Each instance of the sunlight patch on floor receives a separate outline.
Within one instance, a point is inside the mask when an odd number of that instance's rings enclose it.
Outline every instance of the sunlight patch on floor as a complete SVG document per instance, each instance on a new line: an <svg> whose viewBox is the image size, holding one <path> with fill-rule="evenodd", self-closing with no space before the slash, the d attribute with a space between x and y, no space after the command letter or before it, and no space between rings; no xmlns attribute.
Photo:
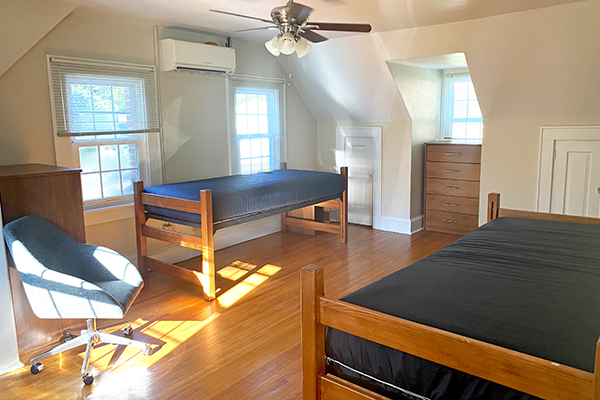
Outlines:
<svg viewBox="0 0 600 400"><path fill-rule="evenodd" d="M149 356L141 355L141 349L131 346L117 346L109 344L99 344L92 350L90 366L92 370L103 371L109 369L113 371L120 370L126 370L130 371L139 368L145 369L153 365L199 331L213 320L218 317L220 313L214 313L204 321L177 321L161 320L152 322L139 319L133 322L134 334L133 339L150 344L153 349L153 354ZM118 336L123 331L119 330L113 333ZM83 358L85 352L81 352L79 357Z"/></svg>
<svg viewBox="0 0 600 400"><path fill-rule="evenodd" d="M224 308L228 308L239 300L255 288L263 283L271 276L278 272L282 268L274 265L267 264L254 273L243 280L217 298L218 304ZM248 271L244 271L245 274Z"/></svg>

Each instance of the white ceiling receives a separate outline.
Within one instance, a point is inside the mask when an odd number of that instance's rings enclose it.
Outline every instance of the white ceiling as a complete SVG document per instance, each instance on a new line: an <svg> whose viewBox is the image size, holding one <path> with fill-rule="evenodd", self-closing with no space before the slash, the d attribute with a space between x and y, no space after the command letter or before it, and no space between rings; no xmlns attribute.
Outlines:
<svg viewBox="0 0 600 400"><path fill-rule="evenodd" d="M310 17L313 22L332 22L371 23L374 32L379 32L467 20L575 2L583 0L300 0L305 4L315 9ZM162 26L177 25L218 33L222 33L252 41L263 41L273 36L272 30L236 34L234 31L265 26L264 22L209 12L211 8L253 16L270 20L270 9L285 4L286 0L108 0L66 0L79 5L77 12L108 14L145 21ZM339 33L323 32L326 37L340 37Z"/></svg>

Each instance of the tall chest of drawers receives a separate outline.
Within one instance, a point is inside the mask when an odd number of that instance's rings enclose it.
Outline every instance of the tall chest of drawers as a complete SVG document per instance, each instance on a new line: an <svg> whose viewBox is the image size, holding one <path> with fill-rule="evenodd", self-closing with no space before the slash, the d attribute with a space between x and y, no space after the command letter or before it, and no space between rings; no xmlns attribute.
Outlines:
<svg viewBox="0 0 600 400"><path fill-rule="evenodd" d="M425 230L464 235L478 226L481 145L449 142L426 143L425 216Z"/></svg>

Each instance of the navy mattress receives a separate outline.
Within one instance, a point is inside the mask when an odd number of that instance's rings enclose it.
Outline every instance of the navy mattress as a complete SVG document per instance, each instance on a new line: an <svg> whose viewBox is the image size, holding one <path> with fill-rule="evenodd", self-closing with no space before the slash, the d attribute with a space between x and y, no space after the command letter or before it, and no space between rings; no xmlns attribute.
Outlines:
<svg viewBox="0 0 600 400"><path fill-rule="evenodd" d="M490 222L433 254L343 298L347 302L521 352L593 373L596 343L600 334L600 226L595 226L511 218L500 218ZM333 329L327 329L326 353L329 361L327 371L394 399L534 399L534 397Z"/></svg>
<svg viewBox="0 0 600 400"><path fill-rule="evenodd" d="M153 194L189 200L200 201L200 190L210 189L212 193L213 213L213 219L215 223L253 215L259 215L271 210L282 209L286 211L333 199L341 198L345 188L345 181L343 175L325 172L285 169L244 175L237 175L148 187L144 188L145 192ZM200 225L200 215L152 206L145 206L149 217L185 224L194 225Z"/></svg>

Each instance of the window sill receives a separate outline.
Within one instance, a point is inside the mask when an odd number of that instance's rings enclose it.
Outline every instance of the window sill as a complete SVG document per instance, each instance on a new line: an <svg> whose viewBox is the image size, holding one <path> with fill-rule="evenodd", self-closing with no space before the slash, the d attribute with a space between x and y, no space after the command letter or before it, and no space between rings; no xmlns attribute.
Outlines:
<svg viewBox="0 0 600 400"><path fill-rule="evenodd" d="M85 210L84 213L85 226L90 226L113 222L131 218L134 218L134 207L133 203L128 203L128 204Z"/></svg>

